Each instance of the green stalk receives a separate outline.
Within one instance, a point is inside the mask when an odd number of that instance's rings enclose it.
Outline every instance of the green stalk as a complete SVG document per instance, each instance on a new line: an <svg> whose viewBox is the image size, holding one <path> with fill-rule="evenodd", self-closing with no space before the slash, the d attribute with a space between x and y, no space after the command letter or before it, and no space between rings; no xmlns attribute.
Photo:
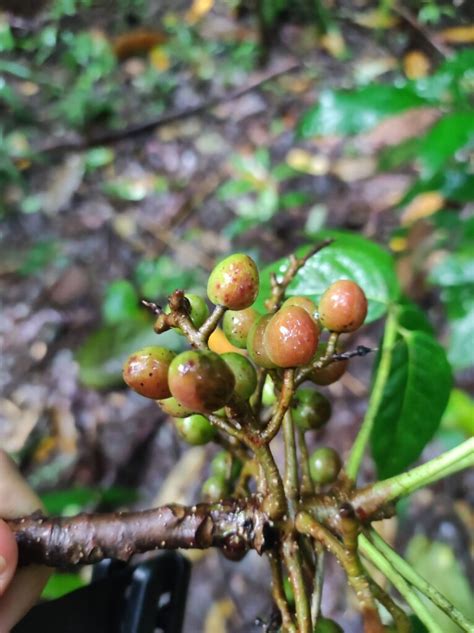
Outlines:
<svg viewBox="0 0 474 633"><path fill-rule="evenodd" d="M359 549L363 556L377 567L391 583L403 597L407 603L425 626L430 633L444 633L431 615L422 601L416 592L394 568L388 560L383 555L364 535L359 535Z"/></svg>
<svg viewBox="0 0 474 633"><path fill-rule="evenodd" d="M362 510L367 516L372 515L388 504L412 493L420 488L461 470L474 466L474 438L470 438L455 448L411 470L355 491L351 501L356 511Z"/></svg>
<svg viewBox="0 0 474 633"><path fill-rule="evenodd" d="M398 572L412 585L428 598L438 607L454 622L464 631L470 633L474 633L474 624L468 622L464 615L441 594L436 588L431 585L421 576L400 556L380 537L375 530L370 530L370 539L375 546L385 557L394 568Z"/></svg>
<svg viewBox="0 0 474 633"><path fill-rule="evenodd" d="M285 414L283 421L283 433L285 448L285 466L284 487L285 493L289 503L289 507L292 515L294 514L296 503L299 497L299 489L298 466L296 453L295 434L294 425L290 409Z"/></svg>
<svg viewBox="0 0 474 633"><path fill-rule="evenodd" d="M393 501L401 497L409 495L421 487L425 486L464 469L474 466L474 438L470 438L456 447L421 465L409 471L377 483L372 486L373 494L378 497L382 496L386 502Z"/></svg>
<svg viewBox="0 0 474 633"><path fill-rule="evenodd" d="M349 456L346 467L346 472L350 479L356 480L358 471L371 433L376 415L383 397L383 393L390 371L392 352L396 341L397 331L397 316L395 310L391 309L388 314L381 351L381 356L370 398L366 414Z"/></svg>

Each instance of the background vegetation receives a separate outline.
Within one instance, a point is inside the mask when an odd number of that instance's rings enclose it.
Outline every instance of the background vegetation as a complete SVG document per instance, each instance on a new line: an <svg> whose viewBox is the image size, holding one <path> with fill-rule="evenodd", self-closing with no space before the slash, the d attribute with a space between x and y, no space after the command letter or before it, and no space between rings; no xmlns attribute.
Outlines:
<svg viewBox="0 0 474 633"><path fill-rule="evenodd" d="M319 238L325 229L350 232L337 241L350 254L350 270L373 288L369 327L350 343L377 347L387 304L403 294L410 321L445 347L455 379L441 424L434 420L424 458L455 445L474 432L474 337L474 178L472 162L474 62L472 10L467 3L347 3L261 2L261 11L234 1L154 2L143 0L57 0L35 16L0 13L0 177L3 253L0 269L3 299L0 444L14 455L52 513L197 499L212 447L187 450L157 408L122 388L121 365L128 353L155 340L148 316L137 306L141 296L162 302L175 287L199 291L216 260L232 250L245 250L263 265ZM472 473L463 474L412 497L385 528L385 537L405 551L410 561L469 615L472 604L469 526L472 521ZM186 630L250 631L256 616L267 613L269 596L261 590L267 571L253 554L235 566L212 553L197 559ZM322 439L346 456L366 408L372 359L359 359L340 385L326 389L333 403L334 419ZM377 420L372 452L380 477L411 464L423 448L405 455L404 431L381 419ZM339 570L333 568L324 593L324 610L350 632L361 626L348 605ZM431 393L451 379L433 369L403 395L402 409L416 413L421 385ZM86 581L85 575L57 574L46 588L50 598ZM401 365L410 354L412 338L401 336ZM177 350L183 342L172 332L163 343ZM308 291L316 295L327 279L320 278ZM374 465L367 461L363 476L373 477ZM208 611L202 597L211 594L215 601ZM390 447L396 456L395 464L385 458Z"/></svg>

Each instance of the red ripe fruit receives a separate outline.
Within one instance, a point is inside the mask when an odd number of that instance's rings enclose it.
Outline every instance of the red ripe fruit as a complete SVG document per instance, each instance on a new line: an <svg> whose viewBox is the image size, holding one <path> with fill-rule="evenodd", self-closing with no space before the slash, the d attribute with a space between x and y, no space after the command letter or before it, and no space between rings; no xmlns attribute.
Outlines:
<svg viewBox="0 0 474 633"><path fill-rule="evenodd" d="M235 379L231 370L222 358L217 354L213 352L187 351L178 355L171 364L168 375L169 387L172 395L185 407L195 412L208 413L215 411L223 407L230 399L234 391Z"/></svg>
<svg viewBox="0 0 474 633"><path fill-rule="evenodd" d="M139 394L148 398L157 399L161 399L168 398L171 394L168 382L168 371L171 363L177 354L167 349L159 347L148 347L140 350L131 355L124 364L123 371L123 378L127 385Z"/></svg>
<svg viewBox="0 0 474 633"><path fill-rule="evenodd" d="M319 318L322 326L333 332L342 333L355 331L362 325L366 317L368 308L367 299L364 292L357 283L350 280L339 280L329 286L322 296L319 303Z"/></svg>
<svg viewBox="0 0 474 633"><path fill-rule="evenodd" d="M254 261L248 256L244 254L235 254L228 257L215 266L209 277L207 289L208 296L211 302L217 305L220 305L232 310L242 310L251 306L257 296L259 288L259 275L257 267Z"/></svg>
<svg viewBox="0 0 474 633"><path fill-rule="evenodd" d="M281 307L294 306L300 307L305 310L316 320L318 311L316 305L309 297L303 296L292 296L285 300Z"/></svg>
<svg viewBox="0 0 474 633"><path fill-rule="evenodd" d="M275 365L286 368L302 366L310 363L316 351L319 340L319 327L313 318L306 310L298 306L290 305L279 310L270 320L265 330L263 340L265 349L270 359Z"/></svg>
<svg viewBox="0 0 474 633"><path fill-rule="evenodd" d="M272 317L272 315L268 314L259 318L253 325L248 333L247 342L247 350L250 357L253 362L261 367L269 369L277 367L276 365L270 358L264 345L264 336L266 328Z"/></svg>

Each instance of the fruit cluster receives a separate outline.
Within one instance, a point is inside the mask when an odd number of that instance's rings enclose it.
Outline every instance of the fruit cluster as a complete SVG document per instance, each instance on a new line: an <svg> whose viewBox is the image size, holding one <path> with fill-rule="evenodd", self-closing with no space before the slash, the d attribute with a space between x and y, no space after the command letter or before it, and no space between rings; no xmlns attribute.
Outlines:
<svg viewBox="0 0 474 633"><path fill-rule="evenodd" d="M159 325L154 328L159 332L172 327L186 335L194 349L177 354L161 347L147 347L132 354L125 363L123 374L125 382L139 394L156 400L163 411L174 418L178 434L191 445L203 444L220 437L215 423L217 417L226 420L242 403L259 414L261 407L277 409L282 390L283 373L287 369L294 369L298 387L303 381L324 386L337 381L345 372L348 360L338 357L338 338L341 333L353 332L361 326L367 314L367 302L364 292L355 282L345 279L333 282L320 298L318 305L308 296L294 296L276 301L269 313L261 314L253 306L259 291L259 274L255 262L245 254L235 254L219 262L210 275L207 288L208 299L216 306L211 314L204 297L176 292L164 311L157 310ZM292 393L291 410L294 423L304 432L321 428L331 417L331 405L325 396L311 388L298 388ZM230 453L223 453L211 468L212 474L205 484L203 492L209 500L228 495L240 469ZM315 483L323 485L336 479L341 466L339 458L332 449L322 448L310 457L310 471ZM228 351L223 352L213 345L211 334L218 328L220 319ZM324 329L329 331L329 337L323 342Z"/></svg>

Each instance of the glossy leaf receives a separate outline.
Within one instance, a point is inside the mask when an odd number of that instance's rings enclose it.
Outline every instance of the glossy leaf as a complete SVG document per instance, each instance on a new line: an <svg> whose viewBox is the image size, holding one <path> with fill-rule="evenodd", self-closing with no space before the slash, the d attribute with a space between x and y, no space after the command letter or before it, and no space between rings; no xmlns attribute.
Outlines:
<svg viewBox="0 0 474 633"><path fill-rule="evenodd" d="M396 275L392 256L380 246L360 236L339 231L322 231L312 235L313 243L317 243L329 237L335 238L334 243L322 250L310 259L298 273L287 291L287 295L308 295L317 300L330 284L339 279L351 279L357 282L365 292L369 303L369 307L366 324L384 315L389 304L398 299L400 291ZM270 273L281 274L286 270L287 259L282 259L261 271L261 282L260 291L256 304L257 310L263 310L265 301L270 295ZM296 252L298 256L304 255L310 247L305 245Z"/></svg>
<svg viewBox="0 0 474 633"><path fill-rule="evenodd" d="M400 327L399 332L400 336L391 352L389 376L384 388L380 405L375 418L371 439L372 453L377 466L379 478L383 479L400 473L417 459L438 428L449 397L452 381L451 370L443 349L432 336L423 331L412 331Z"/></svg>
<svg viewBox="0 0 474 633"><path fill-rule="evenodd" d="M474 117L472 112L454 112L447 115L438 121L424 137L419 150L419 157L422 167L422 177L425 179L431 177L441 170L444 166L455 154L459 150L474 143Z"/></svg>
<svg viewBox="0 0 474 633"><path fill-rule="evenodd" d="M305 138L322 135L341 134L355 134L373 127L385 118L411 108L424 105L425 100L417 94L411 86L398 87L393 85L371 84L351 90L326 90L322 92L318 103L307 111L300 120L298 126L298 133L300 137Z"/></svg>
<svg viewBox="0 0 474 633"><path fill-rule="evenodd" d="M79 374L81 382L87 386L98 389L113 387L118 387L124 385L122 377L122 366L128 355L140 348L158 344L173 350L178 351L183 344L180 336L173 331L166 332L158 336L153 330L152 325L148 319L142 326L136 320L129 322L123 322L116 325L107 325L94 332L85 342L77 354L77 359L79 363Z"/></svg>

